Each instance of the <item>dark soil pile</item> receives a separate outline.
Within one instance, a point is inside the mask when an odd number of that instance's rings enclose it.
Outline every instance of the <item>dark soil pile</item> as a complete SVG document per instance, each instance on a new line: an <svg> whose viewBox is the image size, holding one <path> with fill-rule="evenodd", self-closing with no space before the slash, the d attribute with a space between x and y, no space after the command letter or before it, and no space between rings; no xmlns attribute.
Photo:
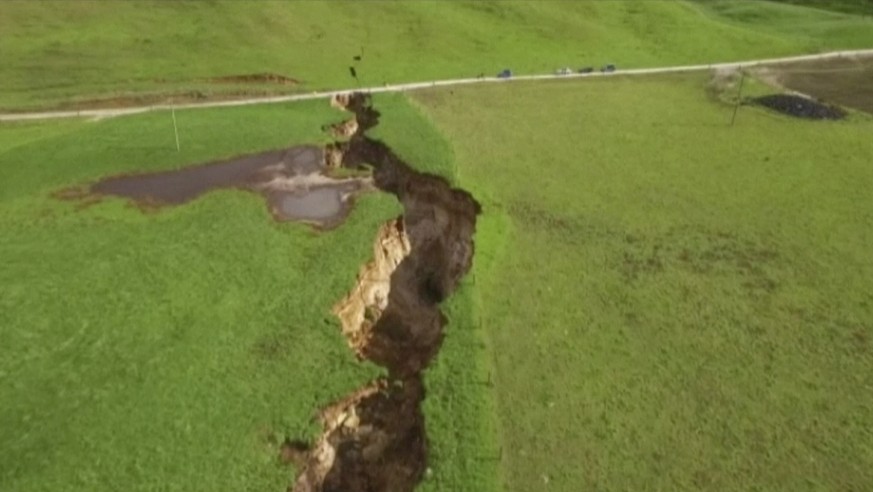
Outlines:
<svg viewBox="0 0 873 492"><path fill-rule="evenodd" d="M781 113L800 118L820 120L838 120L846 117L846 112L842 109L838 107L821 103L810 99L799 96L786 94L774 94L753 99L753 103L763 106Z"/></svg>

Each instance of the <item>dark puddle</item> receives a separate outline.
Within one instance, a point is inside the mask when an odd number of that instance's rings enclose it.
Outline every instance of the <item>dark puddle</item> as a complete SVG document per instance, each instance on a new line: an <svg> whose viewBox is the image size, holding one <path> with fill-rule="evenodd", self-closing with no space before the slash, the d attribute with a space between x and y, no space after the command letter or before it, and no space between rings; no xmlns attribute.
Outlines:
<svg viewBox="0 0 873 492"><path fill-rule="evenodd" d="M755 104L763 106L780 113L799 118L818 120L837 120L845 118L847 114L844 110L838 107L822 103L808 98L790 94L775 94L756 98L752 100Z"/></svg>
<svg viewBox="0 0 873 492"><path fill-rule="evenodd" d="M162 172L114 176L102 179L89 188L92 196L116 196L126 198L143 207L157 207L184 204L210 191L221 189L240 189L259 193L264 196L274 219L282 221L303 221L322 227L335 227L346 217L357 193L370 188L370 180L366 178L334 179L327 176L323 149L315 146L301 146L269 151Z"/></svg>
<svg viewBox="0 0 873 492"><path fill-rule="evenodd" d="M341 153L341 166L353 169L372 166L376 188L395 195L405 210L399 221L400 232L409 239L410 251L390 274L390 290L385 308L368 329L356 351L365 358L387 369L388 376L321 410L319 416L323 429L321 436L308 447L299 442L293 447L300 470L291 491L298 492L410 492L422 480L426 468L427 442L421 404L425 395L421 374L441 347L446 320L438 305L455 290L471 266L474 252L473 237L480 206L469 193L452 187L441 177L415 171L382 142L365 137L364 131L378 124L379 113L371 107L369 96L354 94L341 101L340 105L355 113L359 128L349 141L336 143L331 147Z"/></svg>

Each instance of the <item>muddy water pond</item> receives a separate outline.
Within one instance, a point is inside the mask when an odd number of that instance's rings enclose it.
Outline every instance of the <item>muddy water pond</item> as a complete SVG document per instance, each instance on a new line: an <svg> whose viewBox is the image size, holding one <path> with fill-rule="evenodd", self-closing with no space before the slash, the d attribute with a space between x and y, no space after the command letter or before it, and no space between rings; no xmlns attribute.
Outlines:
<svg viewBox="0 0 873 492"><path fill-rule="evenodd" d="M160 172L113 176L102 179L90 187L90 194L100 196L116 196L126 198L143 207L157 207L182 204L193 200L210 191L220 189L240 189L259 193L264 197L274 218L280 221L302 221L321 227L332 227L341 223L349 211L357 194L371 188L369 178L334 179L326 175L323 148L315 146L300 146L286 149L274 150Z"/></svg>

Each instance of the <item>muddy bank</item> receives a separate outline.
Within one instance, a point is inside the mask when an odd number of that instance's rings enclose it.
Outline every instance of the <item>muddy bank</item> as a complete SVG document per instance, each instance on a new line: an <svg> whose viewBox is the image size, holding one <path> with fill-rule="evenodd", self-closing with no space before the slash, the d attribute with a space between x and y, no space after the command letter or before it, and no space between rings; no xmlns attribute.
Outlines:
<svg viewBox="0 0 873 492"><path fill-rule="evenodd" d="M389 369L392 374L400 376L417 372L425 367L439 348L445 321L438 306L457 286L472 264L473 248L472 238L475 228L476 215L480 212L479 204L466 192L452 188L440 177L414 172L383 143L364 138L350 142L343 154L343 166L357 167L366 163L373 166L375 184L377 188L395 195L404 208L403 228L411 247L410 252L391 275L387 306L372 328L374 335L368 338L369 343L359 349L363 356Z"/></svg>
<svg viewBox="0 0 873 492"><path fill-rule="evenodd" d="M372 188L371 179L364 178L333 179L325 174L328 169L323 149L315 146L300 146L287 149L269 151L162 172L113 176L105 178L90 186L90 194L94 196L114 196L126 198L143 208L152 208L184 204L210 191L221 189L239 189L258 193L263 196L273 217L280 221L300 221L326 228L338 225L347 215L358 193Z"/></svg>
<svg viewBox="0 0 873 492"><path fill-rule="evenodd" d="M838 107L825 104L819 102L808 98L795 95L785 94L778 94L764 96L752 99L752 103L756 104L787 115L799 118L818 120L838 120L846 117L846 112Z"/></svg>
<svg viewBox="0 0 873 492"><path fill-rule="evenodd" d="M371 166L376 187L395 196L403 206L402 227L410 245L409 253L391 274L387 305L372 325L372 334L365 345L358 348L363 357L386 367L393 377L402 377L419 372L428 364L440 347L445 319L438 306L457 286L472 264L475 223L481 207L469 193L452 187L441 177L415 171L382 142L368 138L361 130L349 141L339 145L342 166L352 168ZM379 115L363 95L354 95L348 104L364 128L376 126ZM351 320L342 319L344 326L351 324Z"/></svg>
<svg viewBox="0 0 873 492"><path fill-rule="evenodd" d="M422 479L426 465L427 443L420 405L424 397L421 375L441 347L446 320L438 305L451 294L471 267L474 250L473 236L480 207L468 192L451 187L443 178L415 171L385 144L367 137L364 132L378 123L379 113L371 107L369 98L361 93L335 99L332 103L355 113L358 128L349 141L336 143L329 147L337 164L352 170L371 165L376 188L395 195L404 208L404 215L380 228L374 246L374 259L362 268L355 287L334 308L349 344L360 358L372 361L389 370L387 379L365 387L346 398L325 408L320 415L324 433L309 448L294 447L300 469L292 491L297 492L333 491L410 492Z"/></svg>
<svg viewBox="0 0 873 492"><path fill-rule="evenodd" d="M372 339L374 325L388 306L392 274L411 251L411 245L405 232L402 217L383 224L378 233L373 248L373 259L362 267L358 274L355 286L344 298L333 307L333 313L340 319L343 333L350 347L361 360L366 357L365 351Z"/></svg>
<svg viewBox="0 0 873 492"><path fill-rule="evenodd" d="M402 381L380 380L363 387L347 397L322 409L318 417L325 431L308 450L303 443L288 443L286 449L292 449L303 468L291 489L295 492L304 492L411 491L421 480L424 474L427 452L423 415L420 408L424 395L421 379L417 377Z"/></svg>

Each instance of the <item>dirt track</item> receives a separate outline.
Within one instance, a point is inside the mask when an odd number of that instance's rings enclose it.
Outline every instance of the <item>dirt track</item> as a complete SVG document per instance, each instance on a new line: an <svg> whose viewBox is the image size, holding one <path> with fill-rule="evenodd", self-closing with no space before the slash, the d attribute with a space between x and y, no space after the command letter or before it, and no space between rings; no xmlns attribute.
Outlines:
<svg viewBox="0 0 873 492"><path fill-rule="evenodd" d="M172 105L158 105L116 109L102 109L71 111L56 111L0 114L0 122L79 117L98 119L128 115L160 110L229 107L263 104L285 103L306 100L332 98L337 95L354 92L371 93L407 91L438 86L449 86L482 83L503 83L515 81L534 80L568 79L594 77L632 76L723 69L749 68L764 65L771 65L858 56L873 56L873 49L867 49L768 59L722 63L622 70L611 73L596 72L585 74L555 75L537 75L517 76L510 79L501 79L494 77L455 79L436 81L388 85L368 88L315 92L308 94L285 96L252 98L227 101L220 101Z"/></svg>

